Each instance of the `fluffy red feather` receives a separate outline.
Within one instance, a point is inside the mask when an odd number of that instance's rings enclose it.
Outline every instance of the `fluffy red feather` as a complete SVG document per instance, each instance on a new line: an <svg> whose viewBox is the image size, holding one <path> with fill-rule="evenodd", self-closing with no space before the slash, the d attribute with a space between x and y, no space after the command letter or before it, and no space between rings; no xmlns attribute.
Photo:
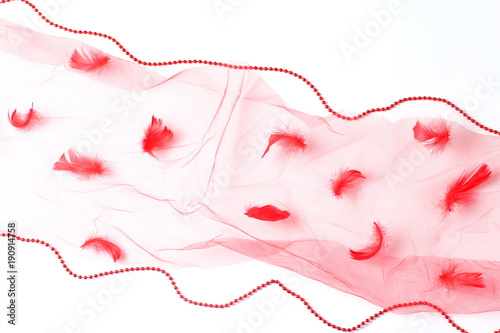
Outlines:
<svg viewBox="0 0 500 333"><path fill-rule="evenodd" d="M305 136L298 131L294 131L288 132L284 130L279 130L272 133L269 138L268 145L263 153L262 158L267 154L272 146L276 144L280 145L287 153L292 153L300 150L303 151L307 148L307 144L305 142Z"/></svg>
<svg viewBox="0 0 500 333"><path fill-rule="evenodd" d="M165 126L163 124L161 119L158 119L152 116L152 120L149 126L145 131L144 136L142 142L142 147L143 151L151 155L151 156L155 156L154 153L155 152L166 148L172 139L173 135L172 131Z"/></svg>
<svg viewBox="0 0 500 333"><path fill-rule="evenodd" d="M25 115L20 115L17 111L17 109L12 112L9 116L9 122L15 127L22 130L28 130L30 129L41 120L41 115L33 109L33 103L32 106Z"/></svg>
<svg viewBox="0 0 500 333"><path fill-rule="evenodd" d="M64 154L60 157L59 161L54 163L53 170L66 171L73 173L77 175L83 179L89 179L95 176L100 176L104 175L108 171L104 163L100 158L96 157L88 156L74 152L71 148L68 151L69 158L69 162Z"/></svg>
<svg viewBox="0 0 500 333"><path fill-rule="evenodd" d="M261 207L255 206L248 208L245 214L249 217L265 221L270 221L272 222L286 219L290 216L290 212L285 210L281 210L273 205L266 205Z"/></svg>
<svg viewBox="0 0 500 333"><path fill-rule="evenodd" d="M381 227L374 221L373 234L373 242L363 248L358 250L354 250L350 249L349 251L352 259L359 260L366 260L371 258L375 256L379 252L382 247L384 239L383 231Z"/></svg>
<svg viewBox="0 0 500 333"><path fill-rule="evenodd" d="M344 168L339 171L338 175L330 179L330 188L333 194L337 197L341 197L347 192L358 186L361 180L366 178L362 173L357 170L353 170L348 168Z"/></svg>
<svg viewBox="0 0 500 333"><path fill-rule="evenodd" d="M120 259L122 255L122 251L118 246L111 242L101 237L92 237L87 240L84 243L81 247L83 249L91 249L97 252L103 252L110 255L115 262Z"/></svg>
<svg viewBox="0 0 500 333"><path fill-rule="evenodd" d="M482 273L476 272L457 272L458 268L458 265L450 265L442 271L438 278L439 282L444 286L449 289L453 289L463 287L486 288L483 280Z"/></svg>
<svg viewBox="0 0 500 333"><path fill-rule="evenodd" d="M459 177L448 185L445 195L440 204L440 206L445 213L450 213L457 205L465 205L474 201L475 192L476 188L491 178L491 171L487 164L483 164L476 168L467 170Z"/></svg>
<svg viewBox="0 0 500 333"><path fill-rule="evenodd" d="M108 68L111 61L111 58L106 54L99 50L93 49L83 50L80 52L75 49L72 54L69 61L69 66L75 69L93 74L99 74L103 72L107 68Z"/></svg>
<svg viewBox="0 0 500 333"><path fill-rule="evenodd" d="M449 143L451 138L450 137L451 127L449 123L445 120L439 118L423 123L418 120L416 124L413 129L414 134L414 138L418 141L423 143L426 147L432 150L432 153L437 153L443 151Z"/></svg>

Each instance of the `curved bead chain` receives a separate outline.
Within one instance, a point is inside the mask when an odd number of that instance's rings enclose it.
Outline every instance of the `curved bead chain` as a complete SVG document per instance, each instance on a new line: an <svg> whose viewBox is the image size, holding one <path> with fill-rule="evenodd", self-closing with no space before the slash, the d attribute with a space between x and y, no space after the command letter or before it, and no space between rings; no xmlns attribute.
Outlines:
<svg viewBox="0 0 500 333"><path fill-rule="evenodd" d="M227 308L247 298L262 289L272 284L278 285L282 290L296 298L319 320L328 326L339 331L346 332L355 331L387 312L400 308L419 306L425 306L433 309L442 315L452 327L463 333L469 332L456 324L444 310L429 302L421 301L397 304L383 309L354 326L350 328L341 327L332 323L321 316L303 297L289 289L278 280L270 280L253 289L247 293L227 303L221 304L216 304L194 301L184 296L171 275L163 269L155 267L133 267L99 273L92 275L78 275L69 268L58 251L48 243L42 240L25 238L11 234L1 233L2 237L13 237L23 242L38 243L47 247L56 255L66 272L77 279L93 279L105 276L133 271L156 271L166 276L179 297L184 301L194 305L213 308ZM274 67L244 66L204 60L183 60L163 62L146 62L137 58L131 53L117 40L109 35L92 31L71 29L55 23L50 20L33 4L27 0L1 0L0 4L16 1L20 1L30 6L47 24L71 33L98 36L109 40L116 44L128 57L139 64L146 66L167 66L179 64L201 64L231 68L232 69L281 72L288 74L302 81L311 88L327 110L338 118L350 121L360 119L372 113L391 110L398 105L407 101L428 100L445 103L455 110L472 123L480 128L493 134L500 135L499 131L490 128L481 124L457 106L446 99L427 96L409 97L398 100L386 107L370 109L355 116L345 116L333 110L328 104L320 92L311 82L301 75L287 69ZM500 333L500 329L494 332Z"/></svg>
<svg viewBox="0 0 500 333"><path fill-rule="evenodd" d="M166 276L179 297L186 302L195 305L210 308L227 308L236 304L263 289L273 284L277 285L284 291L299 300L317 319L333 329L344 332L353 332L363 327L372 321L386 313L396 309L420 306L425 306L434 310L442 315L452 327L463 333L469 333L465 329L455 323L445 311L436 305L425 301L419 301L395 304L381 310L352 327L346 328L334 324L323 317L312 307L308 301L299 294L286 287L283 283L276 279L272 279L258 286L244 294L227 303L217 304L195 301L184 296L171 274L165 270L158 267L132 267L102 272L91 275L80 275L72 271L66 264L58 250L47 242L37 239L21 237L10 233L1 233L0 237L14 237L19 241L43 245L48 248L56 255L66 272L75 278L87 280L88 279L95 279L100 277L128 272L139 271L156 271ZM500 329L493 332L494 333L500 333Z"/></svg>
<svg viewBox="0 0 500 333"><path fill-rule="evenodd" d="M400 99L385 107L369 109L355 116L345 116L333 110L316 87L306 78L299 74L290 70L276 67L244 66L204 60L181 60L157 62L147 62L139 59L130 52L117 40L113 37L104 33L101 33L88 30L76 30L57 24L50 20L33 4L27 0L1 0L0 3L1 4L17 1L23 2L32 8L44 21L50 25L65 31L76 34L92 35L107 39L117 45L120 49L125 54L136 63L146 66L168 66L180 64L200 64L223 67L240 70L268 71L286 73L304 82L307 86L313 90L319 100L327 111L331 113L338 118L350 121L360 119L372 113L388 111L400 104L408 101L427 100L439 102L446 104L459 113L473 124L488 132L496 135L500 135L500 131L488 127L482 124L469 115L463 110L453 103L443 98L427 96L408 97Z"/></svg>

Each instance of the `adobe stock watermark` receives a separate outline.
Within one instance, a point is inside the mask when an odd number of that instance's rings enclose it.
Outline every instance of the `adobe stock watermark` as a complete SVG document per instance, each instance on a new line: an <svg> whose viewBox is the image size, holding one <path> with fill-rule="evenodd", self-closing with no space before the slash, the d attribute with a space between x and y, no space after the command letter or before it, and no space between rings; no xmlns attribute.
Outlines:
<svg viewBox="0 0 500 333"><path fill-rule="evenodd" d="M482 75L477 78L478 82L474 88L473 92L464 98L461 103L457 103L460 108L466 112L469 113L473 112L478 113L482 111L481 107L481 103L493 97L495 93L498 93L500 87L500 83L492 74L488 74L486 77ZM470 122L456 110L450 108L444 118L453 123L457 123L463 125L470 125ZM472 113L471 116L475 116Z"/></svg>
<svg viewBox="0 0 500 333"><path fill-rule="evenodd" d="M232 12L243 3L244 0L215 0L212 4L212 5L220 20L223 21L228 13Z"/></svg>
<svg viewBox="0 0 500 333"><path fill-rule="evenodd" d="M404 10L399 0L390 0L387 4L386 9L374 10L370 12L371 19L365 23L363 27L356 26L354 29L354 35L351 42L342 41L339 46L347 63L351 63L353 56L360 54L363 50L371 44L372 40L378 37L384 28L388 27L391 23L394 15L398 15Z"/></svg>
<svg viewBox="0 0 500 333"><path fill-rule="evenodd" d="M269 120L268 125L260 129L255 133L250 135L239 143L236 149L236 157L226 162L224 167L213 174L212 181L207 190L203 190L198 188L194 190L197 202L207 205L209 201L217 197L221 191L228 187L232 178L238 176L243 172L242 162L247 163L260 159L268 143L270 134L281 125L288 124L293 117L287 113L278 113Z"/></svg>
<svg viewBox="0 0 500 333"><path fill-rule="evenodd" d="M32 16L29 18L25 16L22 17L22 23L21 30L12 29L9 31L8 40L16 52L17 52L29 46L29 41L33 36L34 33L40 31L41 28L48 25L37 13L33 12ZM52 20L54 20L60 14L61 10L73 0L45 0L36 4L41 13Z"/></svg>
<svg viewBox="0 0 500 333"><path fill-rule="evenodd" d="M397 184L412 176L414 174L418 167L422 165L431 153L430 149L426 149L420 145L416 149L412 150L408 155L396 161L394 171L386 174L385 178L386 183L389 187L393 192Z"/></svg>
<svg viewBox="0 0 500 333"><path fill-rule="evenodd" d="M74 146L76 150L81 153L87 154L91 153L104 142L105 138L112 134L115 130L117 125L126 120L133 111L139 108L140 104L145 100L148 94L147 87L151 86L156 82L151 82L152 78L149 74L144 78L141 86L137 86L130 92L121 94L117 99L113 100L110 104L111 115L104 117L97 122L97 126L87 129L82 129L81 133L82 137ZM65 173L57 172L55 174L59 182L63 182L66 176ZM68 156L67 160L71 160Z"/></svg>
<svg viewBox="0 0 500 333"><path fill-rule="evenodd" d="M113 302L116 302L116 298L125 291L130 282L135 279L134 275L129 273L123 274L113 275L105 287L88 296L76 306L73 318L65 323L62 328L54 330L55 333L82 333L86 331L84 328L93 322L109 308L111 307Z"/></svg>
<svg viewBox="0 0 500 333"><path fill-rule="evenodd" d="M493 78L493 77L490 73L486 78L483 76L478 77L479 84L474 88L474 93L466 97L463 101L463 106L466 111L474 111L478 109L481 102L488 99L497 91L500 86L500 82Z"/></svg>
<svg viewBox="0 0 500 333"><path fill-rule="evenodd" d="M7 310L7 320L8 324L12 325L16 325L18 304L17 303L17 292L18 294L17 277L18 273L17 268L18 267L16 257L17 259L17 255L16 238L12 235L15 235L17 228L16 221L10 221L7 225L7 230L8 234L7 241L7 278L8 286L7 295L8 299Z"/></svg>
<svg viewBox="0 0 500 333"><path fill-rule="evenodd" d="M146 93L143 91L139 94L135 92L123 94L116 100L112 102L111 111L114 115L113 119L109 117L102 118L94 128L87 129L83 129L81 133L84 138L79 141L76 145L76 150L83 153L90 153L97 147L103 143L105 137L113 133L116 127L116 121L123 121L129 116L130 112L138 107L139 103L145 99Z"/></svg>
<svg viewBox="0 0 500 333"><path fill-rule="evenodd" d="M259 301L257 300L253 302L254 310L247 314L238 316L238 323L235 333L253 333L274 315L279 309L280 305L285 304L288 294L278 287L273 289L269 298ZM300 279L289 272L286 272L281 281L286 287L292 290L297 291L301 283ZM273 287L277 287L274 284Z"/></svg>
<svg viewBox="0 0 500 333"><path fill-rule="evenodd" d="M80 152L87 153L92 152L94 148L99 146L103 142L105 137L113 132L116 128L115 123L119 121L124 121L130 114L134 110L138 108L141 102L145 100L148 94L146 90L141 90L141 87L135 87L139 90L123 94L111 103L110 107L113 117L106 117L101 119L96 127L86 130L82 130L82 135L85 139L79 141L76 146L76 150ZM147 81L152 78L149 76L145 76L142 87L147 87L153 84Z"/></svg>

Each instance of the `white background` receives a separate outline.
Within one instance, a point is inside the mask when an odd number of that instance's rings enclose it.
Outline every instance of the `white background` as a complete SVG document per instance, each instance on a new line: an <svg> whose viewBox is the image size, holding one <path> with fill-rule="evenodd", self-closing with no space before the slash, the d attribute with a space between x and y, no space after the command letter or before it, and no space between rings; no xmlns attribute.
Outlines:
<svg viewBox="0 0 500 333"><path fill-rule="evenodd" d="M99 31L113 36L143 61L165 61L181 59L204 59L216 61L244 61L253 65L282 67L301 73L317 86L334 109L344 113L359 113L367 109L385 106L402 97L424 95L446 98L459 105L484 124L499 130L500 84L500 45L497 40L500 32L500 1L408 1L246 0L135 1L127 0L34 0L36 5L57 23L76 29ZM188 332L332 332L306 311L300 302L273 286L237 306L225 310L200 308L181 302L163 275L152 273L131 273L122 281L114 277L82 282L67 275L51 252L34 244L19 243L18 325L15 329L6 324L5 310L0 311L0 331L15 332ZM226 302L269 279L279 279L305 297L325 317L338 325L353 326L380 309L367 302L278 268L255 262L210 270L188 269L172 272L186 296L203 302ZM456 332L442 317L435 314L422 313L405 316L387 314L363 330L369 332ZM282 97L288 106L313 114L325 114L322 105L302 82L280 73L263 73L264 78ZM124 56L114 44L94 37L74 36L44 25L25 3L16 2L0 5L0 17L26 25L38 31L82 40L116 56ZM499 312L477 315L455 315L456 321L473 333L492 332L500 327ZM441 115L465 123L445 106L414 103L411 107L400 107L386 115L391 118L420 114ZM74 271L101 271L119 267L95 262L83 262L71 253L63 254ZM0 281L0 305L6 300L6 280ZM87 304L89 297L97 297L100 311L92 310ZM160 71L169 76L183 68L174 66ZM5 258L6 240L1 239L1 258ZM347 56L343 48L355 52Z"/></svg>

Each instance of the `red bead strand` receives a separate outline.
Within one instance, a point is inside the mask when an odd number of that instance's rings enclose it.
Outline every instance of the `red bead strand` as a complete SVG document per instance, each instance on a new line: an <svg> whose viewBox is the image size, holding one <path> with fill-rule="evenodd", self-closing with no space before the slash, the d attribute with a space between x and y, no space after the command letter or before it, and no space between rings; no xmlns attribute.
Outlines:
<svg viewBox="0 0 500 333"><path fill-rule="evenodd" d="M469 333L465 329L455 323L445 311L436 305L425 301L420 301L396 304L383 309L354 326L349 328L345 328L334 324L323 317L300 295L288 288L278 280L272 279L256 287L245 294L236 298L230 302L219 304L200 302L192 300L183 295L170 273L158 267L136 267L124 268L117 270L98 273L91 275L78 275L68 268L57 249L45 241L36 239L26 239L11 233L1 233L0 237L15 237L18 241L37 243L43 245L51 250L58 259L69 275L79 279L93 279L115 274L119 274L134 271L155 271L166 276L180 299L190 304L211 308L227 308L236 304L244 300L262 289L274 284L281 288L283 291L296 298L320 321L331 328L344 332L350 332L355 331L365 326L370 322L384 314L398 308L404 308L418 306L425 306L434 310L442 315L451 326L463 333ZM492 333L500 333L499 329Z"/></svg>
<svg viewBox="0 0 500 333"><path fill-rule="evenodd" d="M480 123L457 106L451 102L445 99L427 96L407 97L399 100L386 107L371 109L365 111L355 116L346 116L339 113L332 109L318 90L311 82L301 75L292 71L286 69L274 67L248 66L241 66L219 62L208 61L204 60L183 60L163 62L146 62L137 58L129 51L117 40L107 34L84 30L75 30L56 24L50 20L28 0L1 0L0 4L16 1L20 1L31 7L47 24L75 34L83 34L97 36L110 40L119 47L121 51L125 53L131 60L145 66L169 66L179 64L204 64L242 70L270 71L286 73L301 80L316 93L316 95L326 110L341 119L350 121L360 119L372 113L391 110L401 103L409 101L429 100L444 103L459 113L473 124L488 132L496 135L500 135L500 131L488 127Z"/></svg>

